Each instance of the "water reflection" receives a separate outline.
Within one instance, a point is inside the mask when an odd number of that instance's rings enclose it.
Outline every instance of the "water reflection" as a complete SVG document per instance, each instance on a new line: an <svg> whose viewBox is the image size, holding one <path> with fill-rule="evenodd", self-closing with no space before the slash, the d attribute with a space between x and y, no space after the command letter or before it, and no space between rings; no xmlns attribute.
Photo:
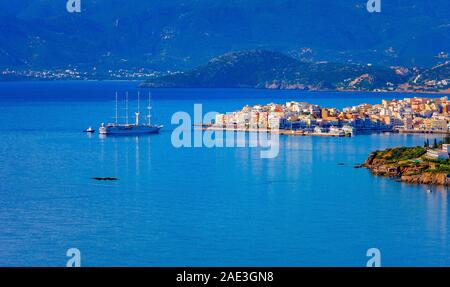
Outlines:
<svg viewBox="0 0 450 287"><path fill-rule="evenodd" d="M342 231L345 227L359 246L366 246L368 241L379 238L386 250L400 249L404 251L408 247L414 247L418 258L432 258L433 252L447 248L448 227L447 190L442 187L433 187L433 193L426 193L428 186L409 185L397 182L393 179L372 176L366 169L353 169L354 164L363 162L371 151L380 148L405 144L410 146L423 143L423 138L396 136L373 135L341 139L284 136L280 137L280 155L273 159L261 159L261 148L192 148L176 149L171 145L169 133L158 136L112 137L101 136L98 140L99 165L107 175L115 175L120 178L119 189L133 192L121 192L119 201L114 201L114 209L123 210L123 201L128 201L127 210L133 214L133 220L140 221L141 216L151 219L158 213L162 214L158 222L146 221L145 230L162 229L161 221L175 230L207 217L218 221L227 228L246 231L245 222L236 217L235 226L229 227L230 214L241 214L252 216L258 227L261 220L279 229L279 239L274 239L279 246L293 246L299 242L317 248L332 248L329 238L345 247ZM170 211L175 210L194 219L188 223L172 217ZM139 236L141 230L134 230L135 224L129 219L124 219L128 227ZM402 243L414 237L418 239L402 247L394 236L402 237ZM325 235L320 234L322 227L330 232ZM347 254L340 254L342 261ZM290 262L296 263L296 256ZM291 242L291 238L295 238L295 243ZM154 206L154 211L147 207ZM366 231L369 235L361 236Z"/></svg>
<svg viewBox="0 0 450 287"><path fill-rule="evenodd" d="M446 244L447 240L447 235L448 201L448 187L440 186L433 186L427 187L423 186L422 188L426 190L427 220L427 226L430 232L439 234L440 238L441 244Z"/></svg>
<svg viewBox="0 0 450 287"><path fill-rule="evenodd" d="M120 173L126 173L127 176L138 177L141 175L143 165L151 166L151 157L152 159L151 150L151 138L155 135L124 136L108 136L99 134L98 139L99 137L99 161L104 165L114 168L114 172L116 175ZM142 145L145 147L142 151Z"/></svg>

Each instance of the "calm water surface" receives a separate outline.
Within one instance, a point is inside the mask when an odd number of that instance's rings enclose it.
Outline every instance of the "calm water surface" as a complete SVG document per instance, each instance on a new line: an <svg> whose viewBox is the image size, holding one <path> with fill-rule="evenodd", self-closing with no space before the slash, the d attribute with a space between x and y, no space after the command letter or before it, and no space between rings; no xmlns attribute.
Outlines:
<svg viewBox="0 0 450 287"><path fill-rule="evenodd" d="M101 138L96 134L90 136L79 132L88 126L111 120L114 113L114 90L135 92L136 82L33 82L29 83L0 83L0 255L0 266L64 266L67 259L64 252L71 247L81 249L83 266L365 266L367 248L376 247L382 251L382 264L386 266L450 266L449 223L447 189L434 187L435 193L426 193L428 186L411 185L373 176L366 169L353 169L354 164L363 162L371 151L388 147L422 145L427 136L415 135L363 135L351 138L280 137L280 155L274 159L260 159L260 150L248 148L208 148L175 149L171 143L171 115L177 111L193 112L193 103L202 103L204 111L226 112L238 109L247 104L282 102L289 100L305 101L329 107L342 107L363 103L378 103L383 98L404 97L397 94L351 93L304 93L296 91L236 90L153 90L154 121L165 125L163 132L154 136ZM118 177L118 182L95 182L91 177Z"/></svg>

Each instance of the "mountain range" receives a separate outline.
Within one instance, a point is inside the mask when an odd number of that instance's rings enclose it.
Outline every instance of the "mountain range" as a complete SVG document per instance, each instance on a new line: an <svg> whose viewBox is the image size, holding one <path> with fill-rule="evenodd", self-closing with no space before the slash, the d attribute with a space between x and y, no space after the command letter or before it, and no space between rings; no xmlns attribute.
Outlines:
<svg viewBox="0 0 450 287"><path fill-rule="evenodd" d="M268 50L282 53L303 63L316 63L322 61L345 64L352 63L363 65L357 69L367 69L367 63L379 67L383 66L430 67L448 60L450 37L450 0L421 1L401 0L382 1L382 13L368 13L365 0L275 0L271 1L255 0L154 0L150 1L134 0L82 0L82 13L67 13L65 0L24 0L18 1L0 0L0 69L53 69L70 67L108 69L146 68L161 71L188 71L213 58L231 51ZM291 59L280 59L280 64ZM327 66L313 65L319 69Z"/></svg>
<svg viewBox="0 0 450 287"><path fill-rule="evenodd" d="M346 63L324 62L305 62L278 52L259 50L247 50L249 51L230 52L218 57L214 57L207 63L189 71L169 74L152 78L142 84L143 87L164 88L244 88L297 89L315 91L337 90L346 91L376 91L429 92L450 92L450 61L425 69L397 67L393 66L389 67Z"/></svg>

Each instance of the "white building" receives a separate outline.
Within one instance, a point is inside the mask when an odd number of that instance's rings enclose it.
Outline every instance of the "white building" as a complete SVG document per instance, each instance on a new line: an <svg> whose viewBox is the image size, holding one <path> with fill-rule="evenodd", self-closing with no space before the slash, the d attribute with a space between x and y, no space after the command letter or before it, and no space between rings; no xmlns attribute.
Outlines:
<svg viewBox="0 0 450 287"><path fill-rule="evenodd" d="M269 117L269 128L272 129L278 129L280 128L281 118L279 117Z"/></svg>
<svg viewBox="0 0 450 287"><path fill-rule="evenodd" d="M449 155L448 151L440 150L430 149L429 151L428 149L426 156L433 159L449 159Z"/></svg>
<svg viewBox="0 0 450 287"><path fill-rule="evenodd" d="M224 118L224 114L217 114L215 117L215 124L219 126L224 126L225 123Z"/></svg>
<svg viewBox="0 0 450 287"><path fill-rule="evenodd" d="M450 154L450 144L443 144L442 146L442 150Z"/></svg>
<svg viewBox="0 0 450 287"><path fill-rule="evenodd" d="M319 126L315 126L317 127L314 127L314 133L319 134L326 133L326 129Z"/></svg>

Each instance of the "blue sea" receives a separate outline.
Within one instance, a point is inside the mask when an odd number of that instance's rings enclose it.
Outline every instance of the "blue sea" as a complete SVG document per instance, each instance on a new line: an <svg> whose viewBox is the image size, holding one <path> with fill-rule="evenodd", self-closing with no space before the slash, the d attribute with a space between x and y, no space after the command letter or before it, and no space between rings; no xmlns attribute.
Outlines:
<svg viewBox="0 0 450 287"><path fill-rule="evenodd" d="M236 110L247 104L283 103L290 100L311 102L326 107L342 107L364 103L378 103L383 99L409 97L413 95L365 93L315 93L242 89L152 89L153 122L165 125L161 134L137 137L102 137L81 133L88 125L97 128L101 122L113 121L116 90L124 97L125 91L130 91L130 108L134 107L137 82L13 82L0 84L0 266L66 266L66 250L77 247L81 253L81 266L364 266L370 258L365 255L369 247L381 250L381 266L450 266L449 222L447 188L432 187L433 193L425 192L431 187L401 183L391 179L373 176L365 169L355 169L353 165L364 162L371 151L388 147L422 145L426 138L434 141L435 135L370 134L347 138L301 137L280 136L280 153L275 159L261 159L259 148L174 148L171 142L172 131L171 116L178 111L193 113L194 103L203 104L203 111L226 112ZM118 181L98 182L92 177L118 177ZM144 96L149 90L140 90Z"/></svg>

